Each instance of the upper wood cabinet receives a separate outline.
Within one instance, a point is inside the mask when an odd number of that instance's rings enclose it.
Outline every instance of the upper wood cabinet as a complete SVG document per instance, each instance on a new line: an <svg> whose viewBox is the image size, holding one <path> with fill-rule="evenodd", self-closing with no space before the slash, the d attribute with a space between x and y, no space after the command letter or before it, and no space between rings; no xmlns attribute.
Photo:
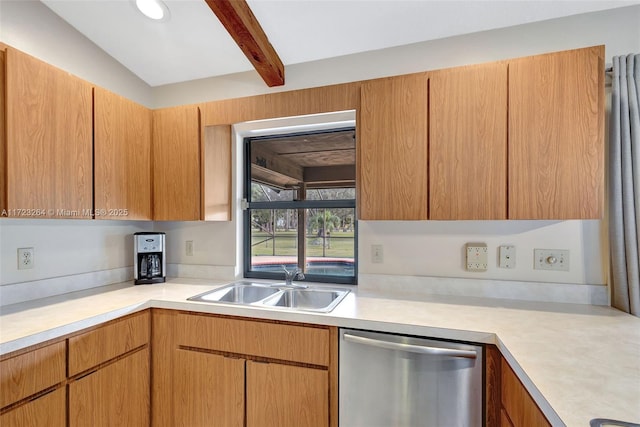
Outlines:
<svg viewBox="0 0 640 427"><path fill-rule="evenodd" d="M232 175L232 157L231 148L232 138L230 125L204 126L204 131L202 159L202 185L203 193L202 197L203 203L202 209L204 221L228 221L232 220L231 207Z"/></svg>
<svg viewBox="0 0 640 427"><path fill-rule="evenodd" d="M94 90L94 175L95 219L152 220L151 200L151 111L147 108L96 86Z"/></svg>
<svg viewBox="0 0 640 427"><path fill-rule="evenodd" d="M587 48L522 58L509 62L509 219L599 219L603 216L604 191L604 46Z"/></svg>
<svg viewBox="0 0 640 427"><path fill-rule="evenodd" d="M9 216L36 218L48 217L63 218L91 218L93 169L92 162L92 88L89 83L12 48L6 49L6 163L7 208Z"/></svg>
<svg viewBox="0 0 640 427"><path fill-rule="evenodd" d="M486 220L507 219L507 63L490 63L481 65L442 70L430 74L429 91L429 218L436 220Z"/></svg>
<svg viewBox="0 0 640 427"><path fill-rule="evenodd" d="M153 143L152 147L153 159L153 216L155 220L166 221L197 220L201 219L201 153L199 108L195 106L185 106L157 110L153 110Z"/></svg>
<svg viewBox="0 0 640 427"><path fill-rule="evenodd" d="M427 220L427 186L428 172L427 153L428 95L427 91L428 81L425 72L363 82L361 89L361 105L357 119L357 190L358 218L364 220Z"/></svg>

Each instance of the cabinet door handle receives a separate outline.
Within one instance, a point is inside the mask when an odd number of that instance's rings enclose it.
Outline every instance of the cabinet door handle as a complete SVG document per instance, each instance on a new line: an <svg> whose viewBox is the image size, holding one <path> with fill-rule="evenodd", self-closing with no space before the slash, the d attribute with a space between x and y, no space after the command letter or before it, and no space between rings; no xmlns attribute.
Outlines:
<svg viewBox="0 0 640 427"><path fill-rule="evenodd" d="M473 359L477 359L477 354L475 350L465 350L424 346L420 345L399 343L375 339L349 334L344 334L343 336L346 342L347 341L375 347L421 354L448 357L459 357Z"/></svg>

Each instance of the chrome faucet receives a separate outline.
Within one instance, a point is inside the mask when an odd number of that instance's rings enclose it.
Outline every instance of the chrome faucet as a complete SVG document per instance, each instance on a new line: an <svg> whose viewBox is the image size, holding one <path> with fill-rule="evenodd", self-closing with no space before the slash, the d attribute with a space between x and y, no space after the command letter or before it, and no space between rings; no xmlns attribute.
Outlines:
<svg viewBox="0 0 640 427"><path fill-rule="evenodd" d="M297 267L292 268L291 270L287 270L286 266L282 265L285 275L285 286L295 288L300 288L304 289L308 287L306 285L294 284L293 282L296 278L302 281L305 277L301 269Z"/></svg>

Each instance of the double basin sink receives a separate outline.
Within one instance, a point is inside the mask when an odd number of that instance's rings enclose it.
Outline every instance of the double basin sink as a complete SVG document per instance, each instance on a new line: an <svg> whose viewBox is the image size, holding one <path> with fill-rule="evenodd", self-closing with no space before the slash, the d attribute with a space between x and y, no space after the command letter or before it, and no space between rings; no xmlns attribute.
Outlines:
<svg viewBox="0 0 640 427"><path fill-rule="evenodd" d="M334 309L348 293L349 289L302 286L298 285L291 286L284 283L261 283L246 281L241 281L188 298L191 301L233 304L238 305L280 308L295 310L310 311L327 313Z"/></svg>

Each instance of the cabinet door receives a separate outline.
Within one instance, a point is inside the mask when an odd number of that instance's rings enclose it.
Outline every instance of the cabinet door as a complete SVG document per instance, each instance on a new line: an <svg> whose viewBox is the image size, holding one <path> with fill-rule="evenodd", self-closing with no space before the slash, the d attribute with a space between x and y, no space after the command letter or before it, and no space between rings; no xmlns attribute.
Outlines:
<svg viewBox="0 0 640 427"><path fill-rule="evenodd" d="M429 218L436 220L483 220L506 219L507 211L507 63L492 63L484 65L464 67L436 72L430 75L429 92L430 138L429 149Z"/></svg>
<svg viewBox="0 0 640 427"><path fill-rule="evenodd" d="M174 400L174 426L194 427L215 425L222 427L242 427L244 423L244 398L245 360L231 358L208 353L179 349L175 351ZM266 398L270 395L266 393L261 397Z"/></svg>
<svg viewBox="0 0 640 427"><path fill-rule="evenodd" d="M19 216L61 218L91 218L93 169L92 164L92 88L89 83L12 48L6 50L7 103L6 107L7 139L7 204L9 216Z"/></svg>
<svg viewBox="0 0 640 427"><path fill-rule="evenodd" d="M604 181L604 76L603 46L595 47L523 58L509 62L509 219L600 219L603 213Z"/></svg>
<svg viewBox="0 0 640 427"><path fill-rule="evenodd" d="M328 374L327 370L270 363L261 363L247 360L247 427L321 427L327 427L329 423L329 399Z"/></svg>
<svg viewBox="0 0 640 427"><path fill-rule="evenodd" d="M421 73L363 82L361 90L361 106L358 112L357 165L358 218L364 220L427 220L427 179L428 175L427 160L427 74Z"/></svg>
<svg viewBox="0 0 640 427"><path fill-rule="evenodd" d="M69 427L100 426L142 426L146 427L150 425L150 384L149 349L145 348L106 366L69 384Z"/></svg>
<svg viewBox="0 0 640 427"><path fill-rule="evenodd" d="M0 424L4 427L23 427L27 426L50 427L66 427L66 395L65 388L61 387L54 391L7 412L0 417Z"/></svg>
<svg viewBox="0 0 640 427"><path fill-rule="evenodd" d="M198 106L186 106L157 110L153 111L153 203L154 207L153 214L155 220L201 220L200 126Z"/></svg>
<svg viewBox="0 0 640 427"><path fill-rule="evenodd" d="M515 427L548 427L550 425L541 411L514 373L504 358L501 361L501 398L502 402L501 421L501 425L511 425Z"/></svg>
<svg viewBox="0 0 640 427"><path fill-rule="evenodd" d="M95 196L95 219L151 220L151 110L101 88L96 87L94 94L94 128L95 182L94 186Z"/></svg>
<svg viewBox="0 0 640 427"><path fill-rule="evenodd" d="M209 221L230 221L231 217L232 163L231 148L231 126L227 125L218 125L204 127L203 156L203 219Z"/></svg>

